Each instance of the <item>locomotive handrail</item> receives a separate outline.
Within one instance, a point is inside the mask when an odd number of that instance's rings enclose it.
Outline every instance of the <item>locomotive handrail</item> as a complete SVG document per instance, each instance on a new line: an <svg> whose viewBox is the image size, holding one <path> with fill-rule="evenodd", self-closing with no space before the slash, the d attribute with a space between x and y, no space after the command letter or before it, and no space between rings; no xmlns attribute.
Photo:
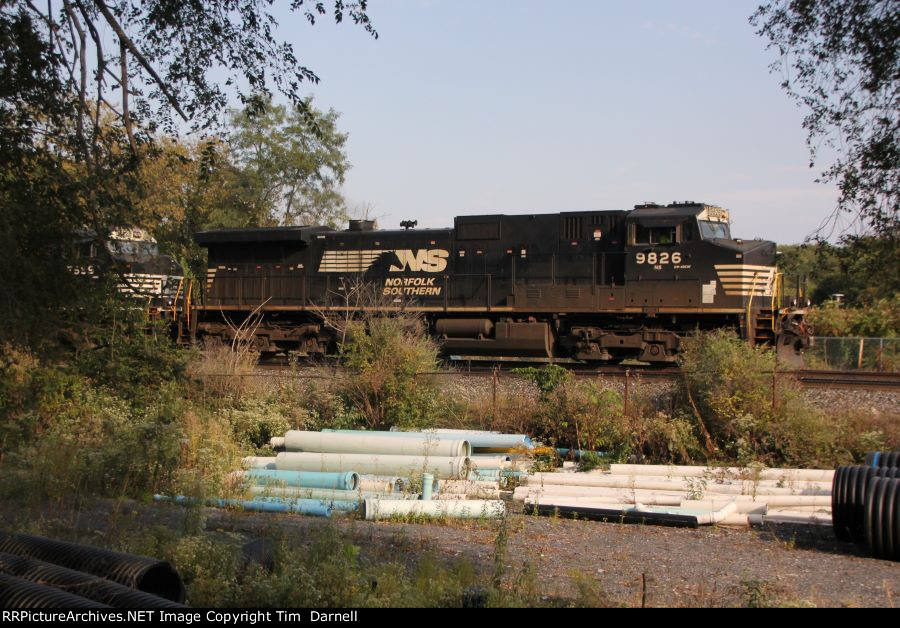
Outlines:
<svg viewBox="0 0 900 628"><path fill-rule="evenodd" d="M783 273L776 272L774 280L774 288L772 292L772 303L771 307L772 315L772 329L773 333L777 333L776 318L776 303L780 305L781 303L781 292L779 279L783 277Z"/></svg>
<svg viewBox="0 0 900 628"><path fill-rule="evenodd" d="M748 299L746 311L745 322L746 340L750 341L752 346L754 338L752 334L754 334L754 330L751 327L751 322L754 329L756 324L751 320L752 312L752 302L755 294L756 280L759 273L758 271L754 271L752 276L749 299Z"/></svg>
<svg viewBox="0 0 900 628"><path fill-rule="evenodd" d="M177 321L177 304L181 291L184 281L184 277L181 277L173 300L173 306L172 313L173 321Z"/></svg>

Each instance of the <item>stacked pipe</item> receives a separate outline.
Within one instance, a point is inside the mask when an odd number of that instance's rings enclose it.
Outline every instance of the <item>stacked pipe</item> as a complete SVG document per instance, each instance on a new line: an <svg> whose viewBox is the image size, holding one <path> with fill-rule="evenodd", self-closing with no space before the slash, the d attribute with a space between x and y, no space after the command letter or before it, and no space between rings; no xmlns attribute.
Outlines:
<svg viewBox="0 0 900 628"><path fill-rule="evenodd" d="M835 535L841 540L867 545L874 557L892 560L900 560L900 452L873 452L866 457L867 465L838 466L834 478L832 496L833 526Z"/></svg>
<svg viewBox="0 0 900 628"><path fill-rule="evenodd" d="M352 471L377 475L397 475L403 478L428 472L440 479L465 477L470 467L471 444L465 439L416 432L330 431L315 432L291 430L283 436L272 439L272 447L285 449L275 457L274 464L276 470L310 471L325 472Z"/></svg>
<svg viewBox="0 0 900 628"><path fill-rule="evenodd" d="M464 439L471 444L470 469L465 477L471 481L495 480L499 483L506 482L508 478L526 476L526 469L512 458L533 449L534 444L526 434L507 434L491 431L448 429L434 429L420 432L396 431L364 432L362 433L403 439L440 440L450 438ZM353 430L322 430L326 432L348 434L361 433Z"/></svg>
<svg viewBox="0 0 900 628"><path fill-rule="evenodd" d="M180 608L184 600L184 588L180 577L169 563L152 558L128 554L35 536L0 532L0 606L6 608L97 607L115 607Z"/></svg>
<svg viewBox="0 0 900 628"><path fill-rule="evenodd" d="M259 500L312 499L330 500L336 509L359 510L364 517L413 516L427 518L437 512L440 516L463 517L482 511L493 517L502 509L484 502L499 496L500 472L522 472L514 468L506 449L531 447L528 436L474 433L482 447L489 450L474 457L468 432L437 431L421 432L326 430L319 432L292 430L270 440L270 445L278 451L277 456L248 458L244 461L250 468L243 475L253 483L249 491ZM292 483L280 482L279 477L285 473L313 474L340 472L362 473L355 489L331 486L320 489L305 485L302 477ZM413 485L411 478L423 478L421 501L452 501L456 504L420 505L400 504L418 498L418 494L399 492L402 487ZM479 507L463 503L467 498L475 498Z"/></svg>
<svg viewBox="0 0 900 628"><path fill-rule="evenodd" d="M748 525L765 522L793 522L830 524L831 482L834 472L830 470L774 469L713 469L706 467L651 465L611 465L610 472L566 473L535 473L514 491L514 499L526 501L526 511L538 514L557 514L605 520L638 521L668 525L701 525L714 523L725 525Z"/></svg>

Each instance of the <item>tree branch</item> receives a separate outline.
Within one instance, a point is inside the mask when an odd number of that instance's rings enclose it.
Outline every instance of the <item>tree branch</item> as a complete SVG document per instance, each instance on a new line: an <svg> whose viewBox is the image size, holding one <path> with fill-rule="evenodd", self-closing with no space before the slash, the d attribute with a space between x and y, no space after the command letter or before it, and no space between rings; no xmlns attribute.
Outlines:
<svg viewBox="0 0 900 628"><path fill-rule="evenodd" d="M86 57L86 34L68 1L64 0L63 4L70 23L70 27L77 31L79 44L75 43L73 37L73 44L77 50L80 66L79 100L80 108L78 116L76 117L77 133L87 165L91 166L92 159L90 153L87 149L84 133L83 115L87 112L86 95L87 72Z"/></svg>
<svg viewBox="0 0 900 628"><path fill-rule="evenodd" d="M128 106L128 85L127 62L127 52L125 43L120 40L120 52L121 78L120 82L122 97L122 111L124 126L133 152L136 158L138 154L137 144L135 140Z"/></svg>
<svg viewBox="0 0 900 628"><path fill-rule="evenodd" d="M102 97L103 87L103 77L105 65L102 42L100 37L90 17L81 2L76 0L75 3L83 17L96 49L97 61L96 77L97 83L97 97L93 120L93 131L92 133L95 139L99 132L100 102Z"/></svg>
<svg viewBox="0 0 900 628"><path fill-rule="evenodd" d="M122 27L108 8L103 0L95 0L95 4L99 10L118 37L120 41L132 54L138 62L150 75L157 84L164 95L171 105L182 118L183 120L188 121L188 118L182 110L177 100L171 92L165 82L124 31Z"/></svg>

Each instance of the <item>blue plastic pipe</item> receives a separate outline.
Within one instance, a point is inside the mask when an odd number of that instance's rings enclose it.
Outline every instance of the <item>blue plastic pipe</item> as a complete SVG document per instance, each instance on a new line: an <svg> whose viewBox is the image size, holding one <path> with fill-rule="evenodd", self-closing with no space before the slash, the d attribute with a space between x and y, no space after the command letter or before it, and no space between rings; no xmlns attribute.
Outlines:
<svg viewBox="0 0 900 628"><path fill-rule="evenodd" d="M259 496L254 502L282 504L289 507L300 504L302 508L311 508L317 504L335 511L348 512L357 511L360 506L361 500L352 501L348 500L314 499L299 498ZM297 512L306 513L295 510L285 510L289 512Z"/></svg>
<svg viewBox="0 0 900 628"><path fill-rule="evenodd" d="M248 469L243 476L250 479L257 485L267 485L294 486L306 488L341 490L357 490L359 483L359 475L355 472L312 472L268 469Z"/></svg>
<svg viewBox="0 0 900 628"><path fill-rule="evenodd" d="M221 508L230 507L239 507L245 510L264 512L289 512L312 516L330 517L332 513L332 508L328 503L318 500L286 500L282 499L262 500L249 500L227 499L205 499L204 504L208 506ZM196 498L185 496L177 496L173 499L163 495L155 495L154 500L159 501L173 501L177 504L184 505L191 505L197 502Z"/></svg>

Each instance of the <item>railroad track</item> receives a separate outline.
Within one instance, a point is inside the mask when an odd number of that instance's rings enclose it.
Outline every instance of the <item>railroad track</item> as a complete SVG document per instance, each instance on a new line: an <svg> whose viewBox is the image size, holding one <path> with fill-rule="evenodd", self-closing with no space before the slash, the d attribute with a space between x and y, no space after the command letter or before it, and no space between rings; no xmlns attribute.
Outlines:
<svg viewBox="0 0 900 628"><path fill-rule="evenodd" d="M806 386L828 386L846 388L855 388L871 390L880 389L895 389L900 387L900 373L887 373L856 371L829 371L800 370L785 372Z"/></svg>
<svg viewBox="0 0 900 628"><path fill-rule="evenodd" d="M784 370L776 372L778 378L791 377L804 387L831 387L867 390L890 390L900 388L900 372L886 373L857 371ZM640 378L646 380L673 380L683 376L682 370L678 366L618 365L593 366L581 363L560 361L554 363L568 369L576 377ZM449 368L428 373L422 375L492 377L496 374L501 377L516 376L511 371L517 368L546 366L547 362L527 361L479 361L453 361ZM318 363L307 365L295 365L290 368L298 370L286 376L307 377L302 371L317 367L329 367L317 376L328 377L327 371L335 366L333 362ZM286 363L269 361L259 365L264 375L287 369Z"/></svg>

